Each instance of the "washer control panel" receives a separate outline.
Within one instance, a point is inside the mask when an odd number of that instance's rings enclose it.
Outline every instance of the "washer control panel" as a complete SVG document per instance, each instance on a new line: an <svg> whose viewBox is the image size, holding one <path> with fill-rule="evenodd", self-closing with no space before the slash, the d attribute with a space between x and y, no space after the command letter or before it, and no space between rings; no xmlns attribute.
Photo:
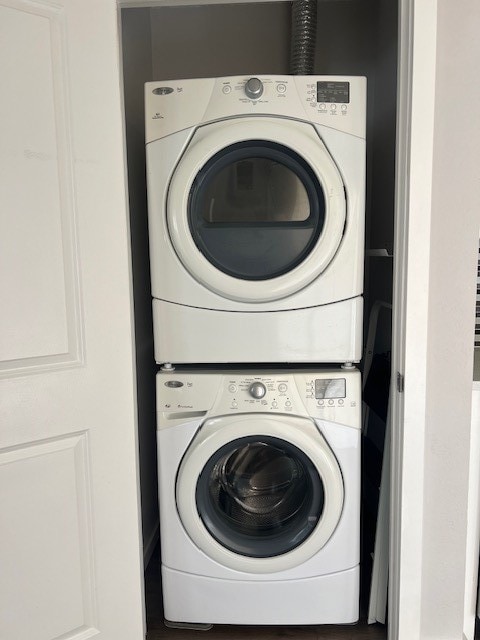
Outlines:
<svg viewBox="0 0 480 640"><path fill-rule="evenodd" d="M298 404L299 399L296 395L296 389L286 375L284 378L262 374L257 375L226 374L224 388L228 389L228 395L220 394L218 399L217 408L221 409L224 414L232 411L247 412L254 411L289 412L293 410L293 394L288 394L289 386L295 394L295 404Z"/></svg>
<svg viewBox="0 0 480 640"><path fill-rule="evenodd" d="M167 426L180 421L184 422L201 417L212 417L221 415L253 413L290 414L326 420L360 428L361 396L360 372L356 370L329 369L318 371L273 372L263 371L248 373L237 371L209 372L186 371L160 372L157 376L157 415L160 426Z"/></svg>

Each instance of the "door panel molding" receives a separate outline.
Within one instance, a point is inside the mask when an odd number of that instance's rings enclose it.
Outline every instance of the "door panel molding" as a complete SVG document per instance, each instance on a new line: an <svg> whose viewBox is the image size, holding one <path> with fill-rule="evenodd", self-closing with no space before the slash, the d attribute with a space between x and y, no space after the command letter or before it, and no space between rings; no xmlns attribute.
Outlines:
<svg viewBox="0 0 480 640"><path fill-rule="evenodd" d="M0 159L5 175L5 199L3 203L1 269L10 276L2 282L2 299L7 301L2 314L0 357L0 376L23 375L47 370L80 366L84 360L83 329L79 276L71 132L63 8L51 2L23 0L3 0L0 4L3 27L2 76L4 84L2 114L4 126Z"/></svg>
<svg viewBox="0 0 480 640"><path fill-rule="evenodd" d="M0 507L2 514L1 531L2 547L0 551L2 570L1 601L6 613L0 618L0 637L33 637L39 627L52 638L83 640L97 635L97 610L93 545L92 490L89 463L89 445L88 432L84 431L66 436L42 440L0 450ZM21 602L22 616L15 615Z"/></svg>

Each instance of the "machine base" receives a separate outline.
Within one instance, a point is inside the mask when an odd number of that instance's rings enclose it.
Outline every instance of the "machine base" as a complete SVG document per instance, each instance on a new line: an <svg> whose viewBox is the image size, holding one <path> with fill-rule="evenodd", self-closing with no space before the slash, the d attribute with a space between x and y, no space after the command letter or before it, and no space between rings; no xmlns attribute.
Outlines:
<svg viewBox="0 0 480 640"><path fill-rule="evenodd" d="M357 297L323 306L272 312L234 312L205 309L171 303L153 298L153 312L155 359L157 363L293 363L329 363L360 362L362 352L363 297Z"/></svg>
<svg viewBox="0 0 480 640"><path fill-rule="evenodd" d="M318 577L295 580L272 581L224 580L180 572L162 566L162 573L164 608L165 615L168 619L189 622L213 624L262 625L295 625L350 624L357 622L359 615L359 566L345 571Z"/></svg>
<svg viewBox="0 0 480 640"><path fill-rule="evenodd" d="M164 619L164 624L167 628L178 629L183 629L199 631L206 631L210 630L213 626L212 624L192 623L179 622L175 622Z"/></svg>

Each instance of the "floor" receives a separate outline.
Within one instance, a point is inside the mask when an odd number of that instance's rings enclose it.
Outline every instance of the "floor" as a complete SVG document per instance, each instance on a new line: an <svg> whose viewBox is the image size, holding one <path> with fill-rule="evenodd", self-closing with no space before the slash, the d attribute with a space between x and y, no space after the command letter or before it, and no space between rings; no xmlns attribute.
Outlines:
<svg viewBox="0 0 480 640"><path fill-rule="evenodd" d="M363 621L356 625L338 626L265 627L216 625L210 631L197 631L167 628L163 622L163 614L161 604L161 590L159 552L157 548L146 570L147 640L247 640L251 639L264 640L276 638L303 640L386 640L387 636L386 628L382 625L368 625Z"/></svg>

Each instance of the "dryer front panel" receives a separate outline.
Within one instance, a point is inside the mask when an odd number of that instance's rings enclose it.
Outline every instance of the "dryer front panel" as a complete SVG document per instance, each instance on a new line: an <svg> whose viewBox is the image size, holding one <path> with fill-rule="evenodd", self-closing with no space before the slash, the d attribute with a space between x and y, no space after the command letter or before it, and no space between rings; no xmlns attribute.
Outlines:
<svg viewBox="0 0 480 640"><path fill-rule="evenodd" d="M174 171L167 196L167 224L173 247L184 266L194 278L213 292L233 300L259 302L280 299L302 289L325 270L334 258L342 239L346 222L346 204L344 186L336 165L313 127L307 123L277 118L258 117L254 118L237 118L203 126L197 130Z"/></svg>
<svg viewBox="0 0 480 640"><path fill-rule="evenodd" d="M224 566L254 573L276 572L299 565L316 553L327 543L337 526L343 510L344 491L341 471L335 457L313 421L295 416L267 416L254 414L233 417L225 416L206 421L191 444L181 463L176 482L176 497L179 516L188 535L203 552Z"/></svg>

